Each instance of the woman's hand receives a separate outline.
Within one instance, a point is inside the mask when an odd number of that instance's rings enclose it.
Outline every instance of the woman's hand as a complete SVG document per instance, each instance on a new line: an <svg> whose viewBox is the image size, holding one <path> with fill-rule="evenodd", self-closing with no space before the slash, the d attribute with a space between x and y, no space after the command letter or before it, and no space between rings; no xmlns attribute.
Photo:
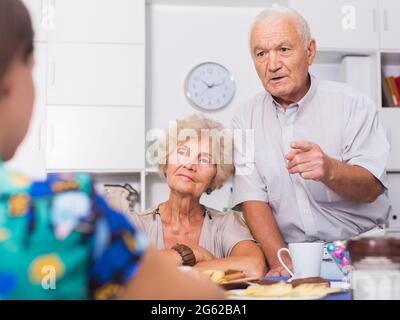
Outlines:
<svg viewBox="0 0 400 320"><path fill-rule="evenodd" d="M270 264L270 268L268 271L267 276L272 277L290 277L290 275L277 259L276 261L275 261ZM284 254L283 253L282 258L282 259L288 268L293 272L293 265L291 259L288 255Z"/></svg>
<svg viewBox="0 0 400 320"><path fill-rule="evenodd" d="M210 261L216 259L214 255L206 249L199 246L195 246L191 248L193 251L195 255L196 259L196 263L207 261Z"/></svg>

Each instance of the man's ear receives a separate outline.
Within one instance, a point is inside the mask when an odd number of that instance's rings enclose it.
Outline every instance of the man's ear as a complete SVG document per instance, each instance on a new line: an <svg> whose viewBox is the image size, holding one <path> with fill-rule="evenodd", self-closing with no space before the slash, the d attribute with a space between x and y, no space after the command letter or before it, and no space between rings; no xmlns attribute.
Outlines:
<svg viewBox="0 0 400 320"><path fill-rule="evenodd" d="M307 48L307 54L308 64L310 65L312 64L316 54L316 43L315 39L311 39Z"/></svg>

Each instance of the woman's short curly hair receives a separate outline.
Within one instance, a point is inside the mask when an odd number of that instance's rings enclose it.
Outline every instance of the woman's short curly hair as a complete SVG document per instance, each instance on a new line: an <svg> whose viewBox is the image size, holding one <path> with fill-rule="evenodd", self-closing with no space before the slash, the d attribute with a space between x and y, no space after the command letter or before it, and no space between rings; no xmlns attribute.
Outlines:
<svg viewBox="0 0 400 320"><path fill-rule="evenodd" d="M216 174L209 187L213 190L221 188L226 182L232 174L234 170L233 159L233 138L230 130L224 128L222 124L216 121L201 115L190 115L192 116L171 123L164 136L158 142L158 169L161 176L166 177L166 173L168 164L168 156L175 150L179 143L186 141L194 136L201 139L206 138L211 139L212 143L212 163L215 164L217 169Z"/></svg>

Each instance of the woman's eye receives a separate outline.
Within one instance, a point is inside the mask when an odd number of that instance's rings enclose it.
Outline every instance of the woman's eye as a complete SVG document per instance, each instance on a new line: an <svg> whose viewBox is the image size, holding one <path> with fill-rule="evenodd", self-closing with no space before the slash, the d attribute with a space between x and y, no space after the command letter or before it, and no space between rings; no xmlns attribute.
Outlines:
<svg viewBox="0 0 400 320"><path fill-rule="evenodd" d="M200 165L201 164L207 165L210 164L210 160L206 158L201 158L199 161Z"/></svg>
<svg viewBox="0 0 400 320"><path fill-rule="evenodd" d="M187 150L183 148L179 148L177 151L178 155L186 155L187 154Z"/></svg>

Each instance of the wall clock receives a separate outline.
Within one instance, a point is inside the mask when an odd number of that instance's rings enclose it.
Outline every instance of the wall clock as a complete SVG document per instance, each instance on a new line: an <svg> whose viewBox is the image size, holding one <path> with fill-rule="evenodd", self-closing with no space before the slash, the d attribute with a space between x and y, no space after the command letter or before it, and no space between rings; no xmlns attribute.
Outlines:
<svg viewBox="0 0 400 320"><path fill-rule="evenodd" d="M198 65L193 68L186 77L185 86L185 94L190 103L197 108L208 111L212 111L220 109L227 106L232 100L235 94L236 88L234 79L231 73L223 65L213 62L206 62Z"/></svg>

